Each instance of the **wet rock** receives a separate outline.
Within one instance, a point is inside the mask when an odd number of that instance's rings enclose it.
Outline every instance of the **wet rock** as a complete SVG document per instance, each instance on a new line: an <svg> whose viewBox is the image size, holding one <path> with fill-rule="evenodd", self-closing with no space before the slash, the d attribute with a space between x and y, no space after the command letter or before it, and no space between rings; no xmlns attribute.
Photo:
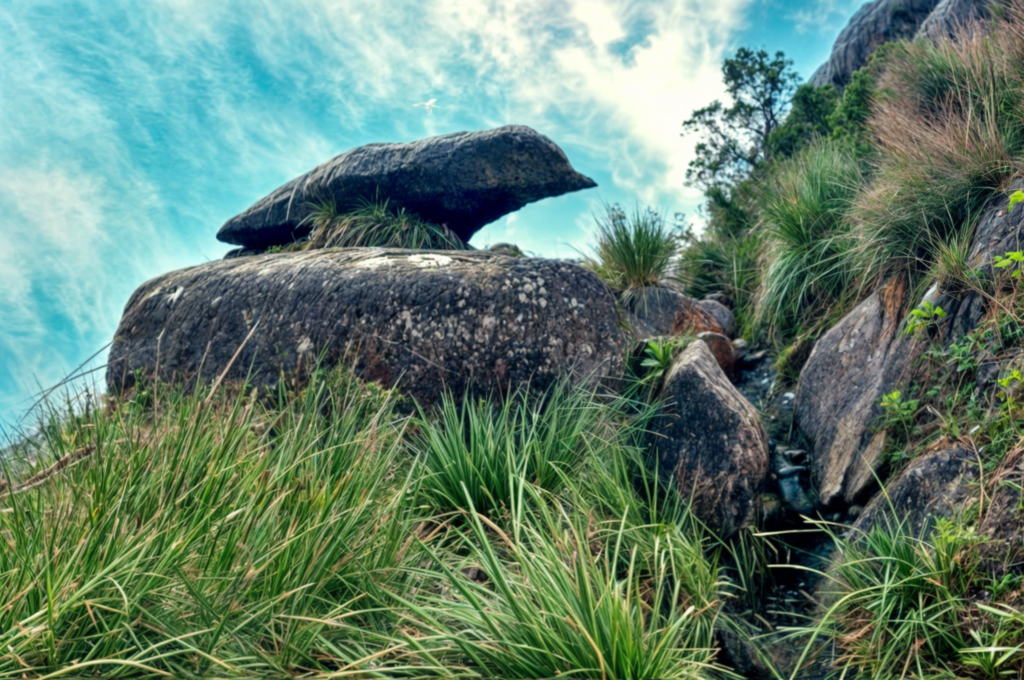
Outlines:
<svg viewBox="0 0 1024 680"><path fill-rule="evenodd" d="M768 473L769 459L767 437L756 410L731 384L705 343L693 342L677 357L667 375L660 395L663 401L651 425L650 449L656 457L659 470L669 475L684 498L691 499L694 514L719 536L727 537L752 524L758 516L758 505Z"/></svg>
<svg viewBox="0 0 1024 680"><path fill-rule="evenodd" d="M596 275L570 262L504 256L481 252L439 252L384 249L331 249L221 260L167 274L143 284L130 298L113 342L107 373L107 385L114 394L132 385L136 371L166 380L211 381L230 365L226 378L265 386L314 363L319 355L327 365L353 360L356 373L367 380L398 388L423 402L433 402L446 388L461 396L469 388L481 396L524 384L542 388L563 374L596 380L615 380L621 376L625 339L612 293Z"/></svg>
<svg viewBox="0 0 1024 680"><path fill-rule="evenodd" d="M722 333L730 338L734 337L736 333L735 317L732 311L719 301L706 299L702 299L696 303L706 311L718 322L722 329Z"/></svg>
<svg viewBox="0 0 1024 680"><path fill-rule="evenodd" d="M913 37L939 3L939 0L875 0L865 4L854 14L849 23L839 34L829 58L811 77L810 84L819 87L830 84L840 88L848 84L853 73L866 64L869 57L879 46L885 43Z"/></svg>
<svg viewBox="0 0 1024 680"><path fill-rule="evenodd" d="M719 333L707 332L702 332L697 335L697 339L703 342L707 345L715 359L726 375L731 380L735 379L736 367L736 363L733 345L726 336Z"/></svg>
<svg viewBox="0 0 1024 680"><path fill-rule="evenodd" d="M276 189L244 212L228 220L217 233L218 240L255 249L289 243L308 234L311 227L305 220L317 210L316 204L331 200L342 210L354 207L361 201L383 198L437 224L444 224L466 242L485 225L538 200L596 186L595 182L574 170L562 150L548 138L527 127L511 125L480 132L460 132L408 143L365 145L342 154Z"/></svg>
<svg viewBox="0 0 1024 680"><path fill-rule="evenodd" d="M878 493L860 514L853 527L856 532L869 532L876 526L894 521L903 522L913 536L929 532L935 519L950 517L972 497L972 484L978 477L978 459L972 452L962 448L953 448L923 455L911 461L901 473L886 486L884 493Z"/></svg>

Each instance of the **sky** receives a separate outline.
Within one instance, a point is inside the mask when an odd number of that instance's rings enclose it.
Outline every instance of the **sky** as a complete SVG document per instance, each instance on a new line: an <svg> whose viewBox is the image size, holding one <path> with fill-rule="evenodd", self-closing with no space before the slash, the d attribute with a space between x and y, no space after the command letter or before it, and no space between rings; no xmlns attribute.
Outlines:
<svg viewBox="0 0 1024 680"><path fill-rule="evenodd" d="M695 140L680 137L681 123L691 111L723 96L721 61L742 45L784 51L805 79L827 56L838 33L861 2L857 0L304 0L0 0L0 224L0 433L13 430L42 390L56 384L98 351L90 366L101 366L127 299L139 284L164 272L220 258L230 247L215 240L217 228L271 190L339 153L370 142L396 142L514 123L531 126L560 145L576 168L597 181L597 188L532 204L482 229L472 245L513 242L537 256L572 257L588 248L595 214L605 201L654 206L671 215L680 212L699 221L700 194L683 183ZM412 104L437 98L433 114Z"/></svg>

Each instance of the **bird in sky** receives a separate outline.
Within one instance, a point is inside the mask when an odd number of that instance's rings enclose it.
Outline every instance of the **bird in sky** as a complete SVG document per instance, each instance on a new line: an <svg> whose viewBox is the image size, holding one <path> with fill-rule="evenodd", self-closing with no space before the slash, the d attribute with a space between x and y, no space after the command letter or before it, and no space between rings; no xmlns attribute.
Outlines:
<svg viewBox="0 0 1024 680"><path fill-rule="evenodd" d="M431 114L434 108L440 108L436 106L437 98L433 98L425 102L419 103L412 105L415 107L421 107L425 108L428 114Z"/></svg>

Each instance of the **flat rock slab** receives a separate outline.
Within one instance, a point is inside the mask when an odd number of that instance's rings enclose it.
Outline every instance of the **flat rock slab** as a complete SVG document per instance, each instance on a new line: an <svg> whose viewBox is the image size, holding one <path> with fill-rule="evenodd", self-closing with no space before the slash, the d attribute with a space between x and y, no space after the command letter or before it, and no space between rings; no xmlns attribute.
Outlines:
<svg viewBox="0 0 1024 680"><path fill-rule="evenodd" d="M408 143L371 144L348 151L274 190L243 213L225 222L216 237L223 242L258 249L285 244L307 235L312 227L307 222L319 203L332 202L341 210L350 209L364 200L385 199L437 224L444 224L466 242L485 225L534 201L596 186L594 181L574 170L563 151L548 138L525 126L512 125L480 132L460 132Z"/></svg>
<svg viewBox="0 0 1024 680"><path fill-rule="evenodd" d="M217 261L163 275L142 285L130 298L112 346L107 374L108 388L116 393L133 384L135 371L160 379L210 382L230 365L227 378L267 387L298 368L312 366L319 355L327 365L350 361L361 378L394 387L424 403L435 401L446 387L460 397L468 389L481 396L523 385L542 388L566 373L578 380L617 380L622 375L625 341L612 292L596 275L570 262L505 256L481 252L417 251L391 249L327 249Z"/></svg>
<svg viewBox="0 0 1024 680"><path fill-rule="evenodd" d="M704 342L692 342L677 358L665 379L661 395L662 403L651 423L650 448L656 456L659 471L671 477L682 498L689 500L695 516L722 538L730 536L740 529L751 526L756 519L769 468L769 456L767 436L756 410L731 383Z"/></svg>

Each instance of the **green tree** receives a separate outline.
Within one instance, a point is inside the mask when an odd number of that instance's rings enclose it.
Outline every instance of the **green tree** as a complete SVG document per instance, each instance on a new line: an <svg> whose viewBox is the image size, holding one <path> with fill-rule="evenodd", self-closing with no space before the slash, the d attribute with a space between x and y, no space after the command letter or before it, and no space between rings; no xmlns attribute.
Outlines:
<svg viewBox="0 0 1024 680"><path fill-rule="evenodd" d="M784 119L799 84L799 77L792 68L792 62L780 51L773 56L764 50L756 51L741 47L733 58L724 60L723 79L733 103L727 105L718 100L696 111L683 124L684 135L696 133L702 138L695 148L697 156L690 164L687 173L688 184L706 189L734 184L771 156L768 140Z"/></svg>

